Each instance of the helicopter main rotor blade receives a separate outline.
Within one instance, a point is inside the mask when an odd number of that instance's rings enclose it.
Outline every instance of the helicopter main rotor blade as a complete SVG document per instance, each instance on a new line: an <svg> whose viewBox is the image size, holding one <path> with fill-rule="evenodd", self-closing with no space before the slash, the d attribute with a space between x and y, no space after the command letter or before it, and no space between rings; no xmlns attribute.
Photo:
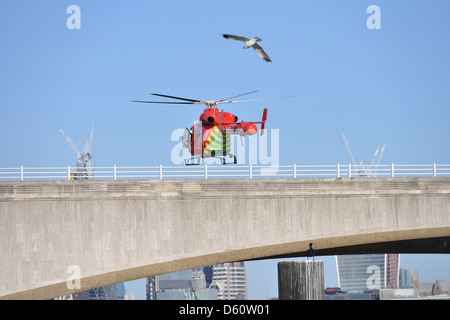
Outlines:
<svg viewBox="0 0 450 320"><path fill-rule="evenodd" d="M168 98L181 100L189 102L178 102L160 101L162 102L156 101L142 101L132 100L132 102L148 103L163 104L203 104L207 105L211 107L214 105L225 103L244 102L253 101L270 100L279 99L292 98L296 96L279 97L271 98L254 99L242 100L227 100L234 98L246 95L257 92L258 91L252 91L250 92L244 93L236 96L225 99L217 100L206 101L190 99L178 97L166 95L154 93L151 94L153 95Z"/></svg>
<svg viewBox="0 0 450 320"><path fill-rule="evenodd" d="M252 92L245 93L231 97L219 100L220 102L223 101L231 99L245 95L246 95L257 92L259 91L250 91Z"/></svg>
<svg viewBox="0 0 450 320"><path fill-rule="evenodd" d="M132 102L147 103L164 104L194 104L191 102L165 102L149 101L140 101L132 100Z"/></svg>
<svg viewBox="0 0 450 320"><path fill-rule="evenodd" d="M283 99L288 98L292 98L297 96L288 96L286 97L278 97L270 98L256 99L244 100L228 101L223 101L226 102L231 103L240 102L257 101L266 100Z"/></svg>
<svg viewBox="0 0 450 320"><path fill-rule="evenodd" d="M184 98L172 96L159 94L155 93L152 93L152 95L163 97L175 99L187 101L194 102L200 102L200 100L197 100Z"/></svg>

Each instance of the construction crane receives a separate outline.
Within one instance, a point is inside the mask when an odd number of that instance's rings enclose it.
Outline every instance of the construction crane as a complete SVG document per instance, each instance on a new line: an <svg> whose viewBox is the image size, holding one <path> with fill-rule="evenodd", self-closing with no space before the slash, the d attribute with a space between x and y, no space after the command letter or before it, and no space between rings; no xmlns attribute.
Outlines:
<svg viewBox="0 0 450 320"><path fill-rule="evenodd" d="M384 145L377 148L374 154L374 156L370 165L370 170L371 176L376 176L376 172L381 162L382 158L386 145L386 143L384 143ZM375 173L374 175L372 172L373 170Z"/></svg>
<svg viewBox="0 0 450 320"><path fill-rule="evenodd" d="M345 136L342 132L342 137L346 145L346 147L355 167L355 175L358 176L364 176L375 177L379 164L380 166L381 160L386 146L386 142L382 147L380 145L376 150L374 154L374 156L370 164L370 165L365 166L362 160L359 164L357 164L354 157L349 145L348 141Z"/></svg>
<svg viewBox="0 0 450 320"><path fill-rule="evenodd" d="M61 128L60 132L62 133L77 155L76 168L77 168L77 172L72 174L71 179L78 180L89 180L93 179L93 173L91 169L91 165L90 163L93 156L91 154L91 149L93 138L95 124L94 122L91 129L89 141L85 139L81 154L79 151L67 135Z"/></svg>

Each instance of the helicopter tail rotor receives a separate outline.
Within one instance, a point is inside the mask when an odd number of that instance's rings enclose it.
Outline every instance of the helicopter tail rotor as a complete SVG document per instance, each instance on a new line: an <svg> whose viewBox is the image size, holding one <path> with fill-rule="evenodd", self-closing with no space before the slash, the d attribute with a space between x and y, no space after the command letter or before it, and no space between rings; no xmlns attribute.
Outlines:
<svg viewBox="0 0 450 320"><path fill-rule="evenodd" d="M261 137L264 133L265 127L265 122L267 119L267 108L265 108L263 112L262 121L261 129L260 133Z"/></svg>

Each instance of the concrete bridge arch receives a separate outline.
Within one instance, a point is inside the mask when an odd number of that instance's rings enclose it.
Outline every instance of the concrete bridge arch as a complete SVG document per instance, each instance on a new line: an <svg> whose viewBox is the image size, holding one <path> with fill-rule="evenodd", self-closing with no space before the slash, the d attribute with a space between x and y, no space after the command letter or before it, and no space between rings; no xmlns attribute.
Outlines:
<svg viewBox="0 0 450 320"><path fill-rule="evenodd" d="M0 182L0 299L47 299L88 289L155 275L225 262L293 256L304 256L310 242L314 243L317 255L374 252L429 252L450 253L450 177L412 178L243 179L179 180L121 180Z"/></svg>

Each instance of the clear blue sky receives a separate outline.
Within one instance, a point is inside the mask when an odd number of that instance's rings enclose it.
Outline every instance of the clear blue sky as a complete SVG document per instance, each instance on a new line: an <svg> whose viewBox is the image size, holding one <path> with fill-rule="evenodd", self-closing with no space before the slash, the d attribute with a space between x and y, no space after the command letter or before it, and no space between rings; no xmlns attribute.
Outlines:
<svg viewBox="0 0 450 320"><path fill-rule="evenodd" d="M155 92L197 99L219 99L254 90L260 91L247 98L264 98L295 95L294 99L224 105L225 110L237 114L241 120L259 121L264 106L269 109L267 128L280 130L279 160L281 164L330 164L352 162L340 135L343 131L360 160L370 160L377 146L387 143L382 163L420 164L431 163L450 163L450 41L449 0L417 1L350 0L340 1L287 0L277 1L193 1L33 0L1 0L0 5L0 133L1 167L75 165L75 154L58 130L63 129L80 149L92 123L96 122L93 151L96 166L125 165L171 165L171 151L177 142L171 141L171 134L176 129L191 126L203 109L199 106L174 106L135 104L129 101L150 99L150 93ZM276 295L276 268L270 267L276 262L254 262L248 264L250 299ZM242 44L221 38L222 33L263 38L261 44L274 63L269 64L260 59L252 49L242 50ZM425 266L422 255L402 260L414 261L426 270L446 269L445 273L435 273L436 277L450 280L450 259L445 256ZM66 25L68 6L74 4L81 8L81 30L69 30ZM366 25L368 6L374 4L381 8L381 29L369 30ZM269 279L274 279L275 287L260 288ZM425 271L419 270L419 277L425 278ZM328 279L337 278L330 270Z"/></svg>

